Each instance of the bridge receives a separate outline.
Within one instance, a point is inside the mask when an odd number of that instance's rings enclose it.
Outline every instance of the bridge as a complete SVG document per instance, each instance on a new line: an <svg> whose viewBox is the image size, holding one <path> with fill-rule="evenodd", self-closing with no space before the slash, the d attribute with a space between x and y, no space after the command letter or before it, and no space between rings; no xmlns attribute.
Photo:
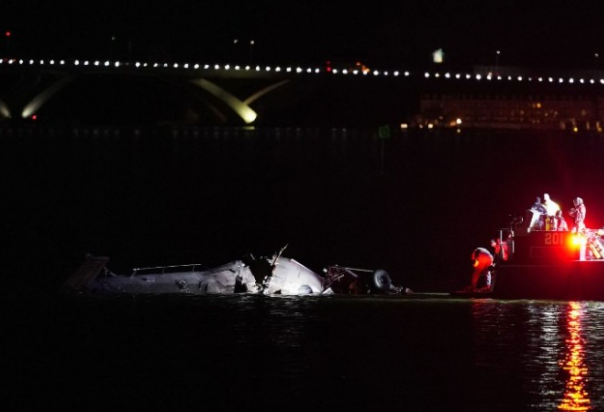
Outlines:
<svg viewBox="0 0 604 412"><path fill-rule="evenodd" d="M377 70L358 65L310 67L249 66L176 63L153 63L106 61L1 59L0 64L0 119L25 121L84 122L113 122L117 121L166 123L173 122L216 125L364 125L373 126L386 123L397 124L405 121L408 116L419 111L419 94L448 91L458 93L561 93L599 95L604 91L604 76L600 72L543 73L533 69L494 67L475 67L466 72L448 71L436 66L431 70Z"/></svg>

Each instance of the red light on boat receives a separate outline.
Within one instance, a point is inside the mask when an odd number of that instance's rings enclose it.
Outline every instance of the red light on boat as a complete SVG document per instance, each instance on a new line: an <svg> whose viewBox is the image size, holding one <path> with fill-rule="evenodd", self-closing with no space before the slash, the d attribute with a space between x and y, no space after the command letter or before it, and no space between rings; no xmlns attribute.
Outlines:
<svg viewBox="0 0 604 412"><path fill-rule="evenodd" d="M582 245L586 244L586 238L583 236L579 234L574 234L570 236L570 246L574 248L579 247Z"/></svg>

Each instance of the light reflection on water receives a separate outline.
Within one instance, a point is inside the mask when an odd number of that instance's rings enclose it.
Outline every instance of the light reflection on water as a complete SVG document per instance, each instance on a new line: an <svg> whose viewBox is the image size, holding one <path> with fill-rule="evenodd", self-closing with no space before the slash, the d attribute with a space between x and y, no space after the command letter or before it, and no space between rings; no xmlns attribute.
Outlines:
<svg viewBox="0 0 604 412"><path fill-rule="evenodd" d="M589 375L589 371L585 361L585 340L583 336L581 320L584 312L581 304L576 302L570 302L567 314L567 328L569 336L566 338L567 350L566 355L561 365L567 373L566 389L564 393L564 397L558 409L569 411L585 411L591 409L589 395L586 389L587 380Z"/></svg>
<svg viewBox="0 0 604 412"><path fill-rule="evenodd" d="M488 383L481 383L483 390L513 394L524 399L524 410L570 410L575 411L600 410L604 405L602 400L604 396L603 373L604 357L600 349L603 337L604 302L564 302L526 301L502 302L475 301L473 305L472 313L476 328L473 338L476 351L475 368L489 370L483 373L484 380L495 378L506 388L494 388Z"/></svg>

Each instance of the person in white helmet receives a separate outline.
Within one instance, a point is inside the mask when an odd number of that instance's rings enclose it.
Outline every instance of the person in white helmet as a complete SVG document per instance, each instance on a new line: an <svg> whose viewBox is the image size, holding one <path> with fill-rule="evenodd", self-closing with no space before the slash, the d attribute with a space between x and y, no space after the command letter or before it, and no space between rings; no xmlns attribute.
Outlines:
<svg viewBox="0 0 604 412"><path fill-rule="evenodd" d="M574 207L570 209L569 214L574 218L574 222L572 230L573 233L580 233L586 229L585 221L586 211L586 207L584 203L582 198L576 197L573 201Z"/></svg>

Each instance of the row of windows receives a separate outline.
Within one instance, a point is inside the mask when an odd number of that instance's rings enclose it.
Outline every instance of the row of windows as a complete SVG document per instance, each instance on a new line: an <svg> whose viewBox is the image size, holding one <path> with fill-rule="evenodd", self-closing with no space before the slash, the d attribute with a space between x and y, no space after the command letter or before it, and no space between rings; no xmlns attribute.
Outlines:
<svg viewBox="0 0 604 412"><path fill-rule="evenodd" d="M498 94L494 95L484 94L473 95L463 94L458 95L442 94L425 94L421 96L421 100L516 100L525 102L530 101L594 101L593 97L578 95L519 95L511 94L513 95ZM597 96L596 100L604 100L604 97Z"/></svg>
<svg viewBox="0 0 604 412"><path fill-rule="evenodd" d="M429 102L423 101L420 106L422 112L433 111L466 113L474 111L507 112L519 111L523 113L530 113L534 116L550 116L560 112L565 113L574 113L583 116L587 116L600 111L604 109L604 105L599 107L593 104L577 103L549 104L544 108L541 104L537 103L530 105L513 103L507 104L503 104L487 102L447 102L443 104L442 102Z"/></svg>
<svg viewBox="0 0 604 412"><path fill-rule="evenodd" d="M436 114L449 114L455 116L460 116L465 118L478 115L495 117L496 116L528 116L532 118L569 118L573 117L578 118L593 117L593 111L584 109L570 110L556 110L540 111L517 109L519 108L504 110L489 110L489 108L474 108L471 110L456 110L456 108L424 107L421 112L423 115Z"/></svg>
<svg viewBox="0 0 604 412"><path fill-rule="evenodd" d="M422 101L420 105L423 108L438 108L465 109L483 108L508 110L512 109L540 111L542 110L547 111L564 108L579 110L590 110L593 108L593 104L572 102L561 102L557 104L547 104L547 109L540 102L528 104L523 102L510 102L506 103L502 102L472 101L439 102L431 101Z"/></svg>

